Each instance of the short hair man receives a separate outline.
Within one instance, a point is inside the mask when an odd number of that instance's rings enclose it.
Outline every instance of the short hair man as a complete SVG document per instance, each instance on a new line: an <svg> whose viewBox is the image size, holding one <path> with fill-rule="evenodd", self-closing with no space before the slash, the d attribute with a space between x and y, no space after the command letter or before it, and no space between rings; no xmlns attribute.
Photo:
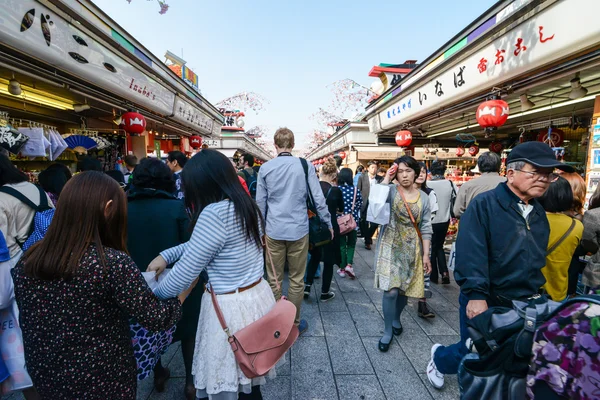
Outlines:
<svg viewBox="0 0 600 400"><path fill-rule="evenodd" d="M256 197L257 183L257 173L253 168L255 160L254 156L248 153L246 153L239 158L238 162L238 166L239 170L237 173L245 182L253 199L257 198Z"/></svg>
<svg viewBox="0 0 600 400"><path fill-rule="evenodd" d="M456 245L456 261L455 278L461 289L459 300L460 342L447 347L436 343L431 349L432 358L427 368L428 379L435 388L442 388L445 374L456 374L461 360L467 353L466 341L469 335L466 321L482 313L492 306L512 307L512 300L526 300L536 294L546 282L541 270L545 264L550 229L544 208L536 199L543 195L555 177L553 172L555 168L571 172L573 168L557 161L553 151L546 144L539 142L527 142L514 147L507 160L507 182L499 184L495 189L482 193L473 199L462 217Z"/></svg>
<svg viewBox="0 0 600 400"><path fill-rule="evenodd" d="M184 194L182 184L181 176L181 172L188 160L186 156L183 152L179 151L170 151L167 157L166 164L169 168L173 174L175 181L175 191L174 195L179 199L184 199Z"/></svg>
<svg viewBox="0 0 600 400"><path fill-rule="evenodd" d="M85 156L80 160L78 161L77 166L77 172L94 171L102 171L102 166L101 162L97 159L90 156Z"/></svg>
<svg viewBox="0 0 600 400"><path fill-rule="evenodd" d="M490 151L480 155L477 161L478 168L481 173L480 177L466 182L461 186L456 198L453 210L456 217L460 218L467 208L469 204L478 194L494 189L501 183L505 182L507 179L499 175L501 164L501 159L499 155Z"/></svg>
<svg viewBox="0 0 600 400"><path fill-rule="evenodd" d="M126 155L123 160L125 164L126 169L124 173L125 183L127 184L131 183L132 179L132 174L134 170L138 163L138 158L134 155Z"/></svg>
<svg viewBox="0 0 600 400"><path fill-rule="evenodd" d="M372 237L376 230L377 230L378 224L372 223L367 221L368 200L370 192L370 188L374 185L379 183L384 179L377 174L379 165L377 161L369 161L367 164L367 172L362 174L358 180L358 184L357 189L361 191L363 201L361 209L360 229L365 241L365 248L370 251L373 242Z"/></svg>
<svg viewBox="0 0 600 400"><path fill-rule="evenodd" d="M304 281L309 245L309 231L307 207L307 180L319 216L329 227L333 238L331 219L322 190L316 175L314 166L308 162L308 180L305 174L302 161L291 154L294 147L294 133L287 128L280 128L275 132L274 143L278 156L262 165L258 179L256 201L266 222L266 240L271 253L277 276L273 276L272 267L267 256L267 273L275 298L281 298L281 291L276 288L275 279L281 281L284 276L284 267L287 261L289 269L289 281L288 298L296 307L297 312L295 322L302 334L308 327L307 321L299 319L303 297Z"/></svg>

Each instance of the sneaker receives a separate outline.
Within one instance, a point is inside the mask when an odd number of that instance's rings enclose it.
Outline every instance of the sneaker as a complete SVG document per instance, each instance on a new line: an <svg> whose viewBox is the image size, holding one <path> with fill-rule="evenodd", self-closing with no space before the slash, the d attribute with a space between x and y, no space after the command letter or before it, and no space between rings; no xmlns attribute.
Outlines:
<svg viewBox="0 0 600 400"><path fill-rule="evenodd" d="M299 332L300 336L308 330L308 323L306 320L302 319L302 321L301 319L298 326Z"/></svg>
<svg viewBox="0 0 600 400"><path fill-rule="evenodd" d="M340 277L345 278L346 276L346 271L343 269L338 269L337 273Z"/></svg>
<svg viewBox="0 0 600 400"><path fill-rule="evenodd" d="M422 301L418 301L418 316L421 318L434 318L435 314L429 308L426 302Z"/></svg>
<svg viewBox="0 0 600 400"><path fill-rule="evenodd" d="M465 344L467 348L470 353L478 353L477 349L474 344L472 339L471 338L467 338L467 339L465 342Z"/></svg>
<svg viewBox="0 0 600 400"><path fill-rule="evenodd" d="M372 249L371 244L365 244L365 248L366 250L370 250Z"/></svg>
<svg viewBox="0 0 600 400"><path fill-rule="evenodd" d="M312 285L305 285L304 290L304 299L306 299L310 296L311 286Z"/></svg>
<svg viewBox="0 0 600 400"><path fill-rule="evenodd" d="M344 270L347 276L351 278L351 279L355 279L356 277L356 276L353 269L351 265L347 265Z"/></svg>
<svg viewBox="0 0 600 400"><path fill-rule="evenodd" d="M436 344L432 346L431 353L431 359L428 365L427 370L427 377L429 381L434 388L439 389L443 388L444 382L444 375L438 371L434 361L434 355L437 349L443 345L440 344Z"/></svg>
<svg viewBox="0 0 600 400"><path fill-rule="evenodd" d="M335 297L335 293L330 291L331 292L321 294L320 299L321 302L325 302L330 300L334 298Z"/></svg>
<svg viewBox="0 0 600 400"><path fill-rule="evenodd" d="M442 277L442 284L446 285L449 284L450 284L450 279L448 275Z"/></svg>

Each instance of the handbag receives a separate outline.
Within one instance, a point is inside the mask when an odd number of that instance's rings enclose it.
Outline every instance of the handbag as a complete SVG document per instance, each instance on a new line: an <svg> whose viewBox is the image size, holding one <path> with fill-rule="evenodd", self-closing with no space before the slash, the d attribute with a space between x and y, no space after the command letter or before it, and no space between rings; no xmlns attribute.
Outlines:
<svg viewBox="0 0 600 400"><path fill-rule="evenodd" d="M266 375L286 353L296 341L299 335L299 330L294 324L296 313L296 307L284 296L276 302L275 306L264 316L238 331L234 333L230 332L218 303L214 290L210 289L213 305L221 326L228 337L228 341L233 351L237 362L244 375L250 379ZM280 285L267 242L265 241L266 252L272 267L277 289L280 290Z"/></svg>
<svg viewBox="0 0 600 400"><path fill-rule="evenodd" d="M390 205L387 201L390 193L390 186L386 185L376 184L371 187L368 199L368 204L366 220L369 222L381 225L385 225L389 224L390 218Z"/></svg>
<svg viewBox="0 0 600 400"><path fill-rule="evenodd" d="M337 218L337 220L340 230L340 234L343 235L347 234L353 231L357 226L356 222L353 216L357 193L357 186L354 189L354 196L352 206L350 213L341 216Z"/></svg>
<svg viewBox="0 0 600 400"><path fill-rule="evenodd" d="M300 157L300 160L304 170L307 190L307 206L309 222L309 243L314 247L319 247L331 242L331 233L326 222L319 217L315 204L313 195L308 182L308 165L306 160Z"/></svg>

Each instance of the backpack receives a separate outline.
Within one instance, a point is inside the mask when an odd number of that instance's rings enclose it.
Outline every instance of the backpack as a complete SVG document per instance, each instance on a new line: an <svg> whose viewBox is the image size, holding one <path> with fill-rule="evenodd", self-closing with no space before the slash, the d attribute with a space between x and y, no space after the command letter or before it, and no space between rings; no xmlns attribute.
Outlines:
<svg viewBox="0 0 600 400"><path fill-rule="evenodd" d="M600 376L600 289L593 294L576 297L566 301L550 315L548 319L535 331L532 353L532 357L527 378L527 392L530 398L543 399L553 395L557 398L587 399L598 398L599 394Z"/></svg>
<svg viewBox="0 0 600 400"><path fill-rule="evenodd" d="M25 242L16 241L23 250L26 250L25 245L34 232L38 231L42 232L40 239L46 231L48 226L44 228L37 225L47 219L48 211L51 211L52 217L54 213L54 209L49 206L47 194L40 186L36 186L39 191L40 199L40 204L37 205L19 191L13 188L5 186L0 187L0 192L7 194L17 199L31 208L36 212L27 235L27 238ZM36 242L34 240L27 248L32 244ZM50 215L50 221L52 218Z"/></svg>
<svg viewBox="0 0 600 400"><path fill-rule="evenodd" d="M244 168L242 171L244 174L246 182L247 185L251 196L254 200L256 199L257 183L257 173L251 174L247 172Z"/></svg>

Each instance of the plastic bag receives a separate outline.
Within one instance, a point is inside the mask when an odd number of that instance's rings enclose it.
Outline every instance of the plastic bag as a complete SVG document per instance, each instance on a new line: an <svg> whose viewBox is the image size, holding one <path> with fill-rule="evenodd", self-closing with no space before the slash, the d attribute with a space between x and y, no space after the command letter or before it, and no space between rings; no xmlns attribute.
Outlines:
<svg viewBox="0 0 600 400"><path fill-rule="evenodd" d="M451 250L450 252L448 261L447 266L448 270L453 271L455 270L456 252L456 242L453 242L451 246Z"/></svg>
<svg viewBox="0 0 600 400"><path fill-rule="evenodd" d="M4 395L14 391L22 390L27 388L33 386L32 381L26 370L24 348L22 334L18 321L19 312L15 301L13 300L10 306L0 311L0 353L2 354L3 360L10 375L7 379L0 384L0 394Z"/></svg>
<svg viewBox="0 0 600 400"><path fill-rule="evenodd" d="M390 216L390 205L387 201L389 196L389 186L385 185L381 185L373 185L370 189L369 202L367 212L367 221L381 225L385 225L389 224Z"/></svg>

